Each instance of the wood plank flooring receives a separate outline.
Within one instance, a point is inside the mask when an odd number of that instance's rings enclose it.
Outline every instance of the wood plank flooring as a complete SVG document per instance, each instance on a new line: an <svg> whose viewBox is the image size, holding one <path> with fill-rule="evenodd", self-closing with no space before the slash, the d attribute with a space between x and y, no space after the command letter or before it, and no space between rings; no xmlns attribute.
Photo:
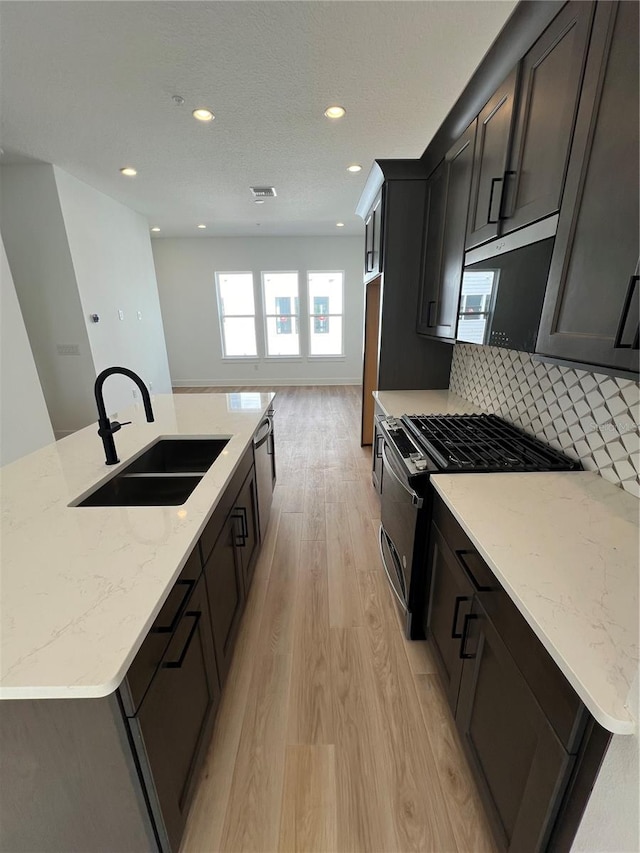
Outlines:
<svg viewBox="0 0 640 853"><path fill-rule="evenodd" d="M361 388L354 386L277 388L275 425L278 480L268 534L262 548L213 737L182 844L181 853L277 853L351 853L357 851L376 853L472 853L495 849L426 644L406 641L380 562L377 544L380 508L370 477L370 448L359 447ZM258 387L175 389L184 393L265 390Z"/></svg>

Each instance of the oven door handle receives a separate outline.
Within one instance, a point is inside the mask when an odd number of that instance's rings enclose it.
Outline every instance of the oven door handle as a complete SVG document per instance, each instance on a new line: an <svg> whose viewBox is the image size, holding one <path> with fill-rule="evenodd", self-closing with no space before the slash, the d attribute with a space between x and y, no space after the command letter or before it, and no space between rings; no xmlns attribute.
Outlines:
<svg viewBox="0 0 640 853"><path fill-rule="evenodd" d="M381 523L379 531L379 547L382 564L390 586L401 607L404 612L407 612L407 606L398 593L385 559L383 548L383 537L385 533Z"/></svg>
<svg viewBox="0 0 640 853"><path fill-rule="evenodd" d="M385 450L386 444L383 440L382 447L382 457L385 467L389 469L390 472L398 483L411 497L413 505L420 509L423 505L423 499L413 490L408 487L402 480L396 472L387 455Z"/></svg>

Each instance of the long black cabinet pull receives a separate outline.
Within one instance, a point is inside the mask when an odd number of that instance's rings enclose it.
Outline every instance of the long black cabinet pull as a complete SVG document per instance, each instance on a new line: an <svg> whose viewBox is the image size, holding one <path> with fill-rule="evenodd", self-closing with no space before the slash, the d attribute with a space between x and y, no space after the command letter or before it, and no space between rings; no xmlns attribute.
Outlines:
<svg viewBox="0 0 640 853"><path fill-rule="evenodd" d="M430 301L428 304L427 321L427 326L431 329L435 324L432 318L432 312L436 305L436 301Z"/></svg>
<svg viewBox="0 0 640 853"><path fill-rule="evenodd" d="M487 224L495 224L499 222L499 217L495 219L492 218L491 215L493 207L494 193L497 182L502 184L503 180L503 177L494 177L491 181L491 185L489 199L487 215ZM502 201L500 205L501 207Z"/></svg>
<svg viewBox="0 0 640 853"><path fill-rule="evenodd" d="M457 627L460 605L464 602L471 601L471 596L456 596L451 633L451 639L462 639L462 632L457 632Z"/></svg>
<svg viewBox="0 0 640 853"><path fill-rule="evenodd" d="M184 614L184 618L190 617L194 619L194 621L182 651L177 661L167 661L162 663L161 667L167 669L179 669L183 664L194 635L198 626L199 621L202 615L201 611L188 611Z"/></svg>
<svg viewBox="0 0 640 853"><path fill-rule="evenodd" d="M373 261L374 251L370 250L366 252L365 271L369 272L373 270ZM371 257L371 263L370 259Z"/></svg>
<svg viewBox="0 0 640 853"><path fill-rule="evenodd" d="M480 617L477 614L467 613L464 618L460 647L459 657L464 660L474 659L477 653L466 653L466 644L468 636L468 631L471 621L476 620Z"/></svg>
<svg viewBox="0 0 640 853"><path fill-rule="evenodd" d="M474 574L473 569L467 558L472 558L481 561L476 552L471 550L456 549L455 554L462 565L467 575L478 592L487 592L491 591L492 587L482 585L476 578Z"/></svg>
<svg viewBox="0 0 640 853"><path fill-rule="evenodd" d="M517 172L512 170L508 170L504 172L504 177L502 189L502 195L501 197L498 215L499 220L505 220L509 218L514 214L510 213L505 213L504 209L508 195L508 178L516 176Z"/></svg>
<svg viewBox="0 0 640 853"><path fill-rule="evenodd" d="M626 343L623 342L629 316L630 309L633 303L636 289L640 276L636 275L631 276L628 287L614 343L614 348L619 349L638 349L638 326L636 326L635 333L631 341ZM637 310L634 315L637 317Z"/></svg>
<svg viewBox="0 0 640 853"><path fill-rule="evenodd" d="M175 585L176 586L180 585L185 587L184 595L171 623L169 626L153 626L150 633L173 633L179 623L182 613L184 607L191 594L192 589L197 581L189 579L185 580L178 580Z"/></svg>
<svg viewBox="0 0 640 853"><path fill-rule="evenodd" d="M247 513L245 507L237 507L232 514L232 518L241 522L241 531L236 538L235 544L239 547L244 547L248 538Z"/></svg>

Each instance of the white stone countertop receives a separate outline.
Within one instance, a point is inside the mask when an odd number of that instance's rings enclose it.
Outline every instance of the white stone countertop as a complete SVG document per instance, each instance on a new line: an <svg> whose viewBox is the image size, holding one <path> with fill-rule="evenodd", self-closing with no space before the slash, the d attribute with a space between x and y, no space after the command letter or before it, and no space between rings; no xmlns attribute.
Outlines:
<svg viewBox="0 0 640 853"><path fill-rule="evenodd" d="M107 467L96 423L0 469L2 521L0 588L0 699L98 697L110 694L118 687L226 487L274 395L270 393L156 395L152 398L155 422L147 424L141 404L118 415L134 422L114 435L121 464ZM70 503L116 473L159 437L179 435L231 437L227 446L183 505L167 507L69 507Z"/></svg>
<svg viewBox="0 0 640 853"><path fill-rule="evenodd" d="M638 683L639 641L639 532L637 499L591 472L512 473L433 475L433 485L595 719L609 731L623 735L637 731L637 723L628 707L634 707L631 692Z"/></svg>
<svg viewBox="0 0 640 853"><path fill-rule="evenodd" d="M403 390L399 391L373 391L373 397L388 416L398 417L404 414L463 414L482 413L481 409L465 399L447 390Z"/></svg>

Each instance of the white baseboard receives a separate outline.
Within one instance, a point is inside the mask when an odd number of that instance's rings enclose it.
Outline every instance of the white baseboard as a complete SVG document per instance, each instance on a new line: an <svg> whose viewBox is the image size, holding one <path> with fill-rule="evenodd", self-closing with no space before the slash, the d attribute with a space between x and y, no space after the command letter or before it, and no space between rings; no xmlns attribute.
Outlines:
<svg viewBox="0 0 640 853"><path fill-rule="evenodd" d="M201 380L185 381L179 380L172 381L172 387L176 388L189 387L220 387L253 386L267 387L276 386L280 387L287 386L361 385L361 377L355 378L330 378L308 379L258 379L254 381L242 380L223 380L219 379L206 381Z"/></svg>

